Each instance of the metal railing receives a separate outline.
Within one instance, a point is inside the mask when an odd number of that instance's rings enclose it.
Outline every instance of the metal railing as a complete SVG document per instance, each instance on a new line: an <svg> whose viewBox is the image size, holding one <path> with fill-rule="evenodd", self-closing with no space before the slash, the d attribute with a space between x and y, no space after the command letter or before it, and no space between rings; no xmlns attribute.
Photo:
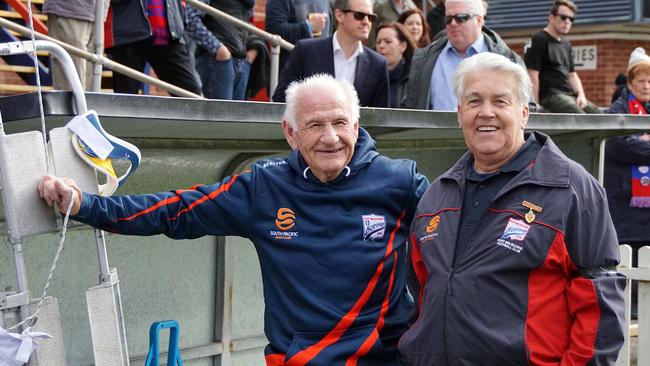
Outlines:
<svg viewBox="0 0 650 366"><path fill-rule="evenodd" d="M147 84L153 85L173 94L186 97L201 98L201 96L155 78L103 57L104 46L103 39L104 8L103 1L98 1L96 10L95 33L95 54L91 53L50 37L43 33L48 29L40 22L35 22L35 35L37 39L47 40L55 42L71 54L86 59L94 64L93 68L92 91L99 91L100 87L102 66ZM210 16L245 30L260 37L271 44L270 87L268 95L272 95L278 82L280 48L291 50L295 46L278 36L264 31L250 24L212 7L197 0L186 0L187 4L203 11ZM0 17L0 27L9 29L27 37L31 37L31 30L4 18ZM26 19L27 15L24 11L19 13Z"/></svg>
<svg viewBox="0 0 650 366"><path fill-rule="evenodd" d="M107 68L125 75L141 82L156 86L168 92L181 96L195 98L203 98L202 96L191 92L161 80L157 79L104 57L100 57L92 53L83 50L38 32L35 32L35 39L47 40L55 43L62 47L69 53L83 58L94 63L99 63ZM30 37L31 33L30 29L17 24L4 18L0 17L0 27L14 31L26 37Z"/></svg>
<svg viewBox="0 0 650 366"><path fill-rule="evenodd" d="M259 29L251 24L243 21L228 14L212 7L197 0L186 0L187 4L205 12L207 14L219 20L225 21L232 25L242 28L258 36L271 43L271 62L269 95L272 95L278 83L280 47L290 51L294 48L294 45L281 38L279 35L272 34Z"/></svg>

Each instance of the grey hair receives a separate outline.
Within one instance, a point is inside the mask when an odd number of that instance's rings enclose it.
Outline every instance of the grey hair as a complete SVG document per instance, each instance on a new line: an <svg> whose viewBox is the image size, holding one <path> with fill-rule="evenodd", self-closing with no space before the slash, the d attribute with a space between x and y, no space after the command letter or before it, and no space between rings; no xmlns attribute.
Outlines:
<svg viewBox="0 0 650 366"><path fill-rule="evenodd" d="M294 129L298 129L297 112L300 107L300 102L306 94L328 94L335 95L339 104L348 114L353 122L358 122L360 115L360 109L358 96L356 91L352 85L347 81L343 80L337 80L329 74L316 74L304 79L295 81L290 84L286 91L286 105L283 117L290 125Z"/></svg>
<svg viewBox="0 0 650 366"><path fill-rule="evenodd" d="M517 86L517 96L522 104L525 105L531 100L532 92L532 83L526 69L520 65L501 55L489 52L483 52L470 57L462 61L459 65L453 77L453 89L459 102L464 92L464 79L468 74L482 71L503 72L511 75L515 78Z"/></svg>
<svg viewBox="0 0 650 366"><path fill-rule="evenodd" d="M485 13L485 11L482 0L446 0L445 5L448 9L450 4L462 4L468 7L468 12L473 15L483 16Z"/></svg>

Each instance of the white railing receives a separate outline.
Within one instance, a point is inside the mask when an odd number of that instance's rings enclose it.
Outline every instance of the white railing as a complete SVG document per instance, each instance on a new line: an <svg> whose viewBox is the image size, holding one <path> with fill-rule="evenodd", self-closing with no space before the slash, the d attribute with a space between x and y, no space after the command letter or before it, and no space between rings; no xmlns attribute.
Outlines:
<svg viewBox="0 0 650 366"><path fill-rule="evenodd" d="M638 267L632 267L632 248L628 245L620 245L621 263L618 270L627 276L627 284L625 292L626 306L626 338L625 343L620 352L616 365L619 366L630 366L632 359L636 358L636 364L640 366L646 366L650 365L650 326L650 246L646 246L641 248L638 253ZM636 324L632 325L630 317L631 301L631 287L632 281L638 281L639 286L638 291L638 320ZM636 357L631 354L630 339L636 335Z"/></svg>

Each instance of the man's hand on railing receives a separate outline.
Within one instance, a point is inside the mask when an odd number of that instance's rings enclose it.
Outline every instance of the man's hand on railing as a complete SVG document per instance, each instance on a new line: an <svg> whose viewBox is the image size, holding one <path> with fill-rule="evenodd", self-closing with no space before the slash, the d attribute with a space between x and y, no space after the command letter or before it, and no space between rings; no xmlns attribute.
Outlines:
<svg viewBox="0 0 650 366"><path fill-rule="evenodd" d="M227 47L222 43L219 48L218 48L215 56L217 61L226 61L230 59L231 57L231 53Z"/></svg>

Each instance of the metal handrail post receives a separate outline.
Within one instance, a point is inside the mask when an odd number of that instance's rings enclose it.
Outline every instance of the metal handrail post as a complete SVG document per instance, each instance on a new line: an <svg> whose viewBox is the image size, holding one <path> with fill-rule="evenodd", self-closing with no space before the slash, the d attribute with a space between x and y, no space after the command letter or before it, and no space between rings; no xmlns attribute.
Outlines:
<svg viewBox="0 0 650 366"><path fill-rule="evenodd" d="M33 43L30 41L4 43L0 44L0 55L10 55L30 53L42 50L47 51L54 55L60 62L71 90L74 96L76 108L78 113L85 113L87 107L83 88L79 79L73 62L69 54L58 44L41 40L37 40Z"/></svg>
<svg viewBox="0 0 650 366"><path fill-rule="evenodd" d="M38 51L47 51L58 59L62 67L69 86L73 94L77 113L81 114L87 112L87 106L84 91L84 87L82 86L72 59L68 53L58 44L42 40L36 40L34 43L34 48ZM21 44L25 47L31 47L31 41L26 41ZM15 44L19 44L21 43L9 43L8 46L11 47Z"/></svg>
<svg viewBox="0 0 650 366"><path fill-rule="evenodd" d="M91 81L90 91L97 92L101 90L102 66L101 60L104 52L104 12L105 14L104 0L96 0L95 18L94 41L94 52L98 59L93 62L92 83Z"/></svg>
<svg viewBox="0 0 650 366"><path fill-rule="evenodd" d="M279 70L280 47L279 43L272 43L271 56L270 77L269 98L270 100L273 95L278 83L279 75Z"/></svg>

